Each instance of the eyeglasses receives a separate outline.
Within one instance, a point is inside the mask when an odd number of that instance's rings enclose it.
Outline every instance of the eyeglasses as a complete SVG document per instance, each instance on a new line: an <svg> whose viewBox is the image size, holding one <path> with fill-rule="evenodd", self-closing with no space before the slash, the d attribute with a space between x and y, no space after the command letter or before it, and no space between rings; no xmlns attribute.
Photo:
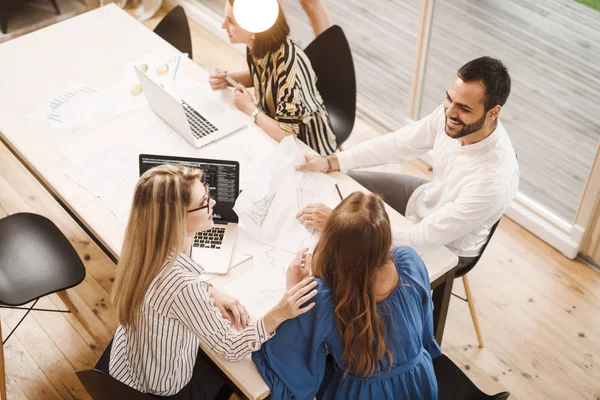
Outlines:
<svg viewBox="0 0 600 400"><path fill-rule="evenodd" d="M207 201L206 205L201 206L187 211L187 213L189 213L204 209L206 208L207 209L207 213L210 213L210 200L211 202L210 193L210 187L208 183L203 181L203 185L205 188Z"/></svg>

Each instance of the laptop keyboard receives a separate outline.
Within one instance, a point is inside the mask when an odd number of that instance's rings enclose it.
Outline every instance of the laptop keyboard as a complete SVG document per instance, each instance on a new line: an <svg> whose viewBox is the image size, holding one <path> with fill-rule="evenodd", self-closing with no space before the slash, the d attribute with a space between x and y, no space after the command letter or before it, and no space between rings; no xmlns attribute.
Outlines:
<svg viewBox="0 0 600 400"><path fill-rule="evenodd" d="M201 232L197 232L195 236L193 245L194 247L207 248L220 249L223 242L224 232L225 234L225 228L221 227L215 227L209 230Z"/></svg>
<svg viewBox="0 0 600 400"><path fill-rule="evenodd" d="M198 139L206 136L218 130L218 129L199 113L189 105L189 104L182 100L182 104L191 129L193 135Z"/></svg>

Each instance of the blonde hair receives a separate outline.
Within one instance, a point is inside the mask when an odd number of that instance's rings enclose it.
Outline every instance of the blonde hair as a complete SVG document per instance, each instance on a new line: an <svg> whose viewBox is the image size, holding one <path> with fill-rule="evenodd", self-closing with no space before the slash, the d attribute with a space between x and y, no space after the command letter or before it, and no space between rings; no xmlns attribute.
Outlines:
<svg viewBox="0 0 600 400"><path fill-rule="evenodd" d="M368 378L376 371L379 360L384 356L388 356L390 368L393 363L393 356L385 341L386 331L384 322L378 313L374 288L378 270L390 260L391 234L390 222L383 200L377 195L355 192L342 201L333 211L328 219L314 251L312 262L313 274L332 287L336 326L344 346L343 359L348 360L344 376L351 372L362 378Z"/></svg>
<svg viewBox="0 0 600 400"><path fill-rule="evenodd" d="M164 165L152 168L143 174L135 188L133 202L125 234L125 238L116 274L112 295L112 299L120 324L135 329L137 314L141 309L144 298L152 282L160 272L170 253L174 253L165 272L172 267L177 254L182 248L186 232L186 219L187 209L190 204L194 183L199 181L202 176L202 171L194 168Z"/></svg>

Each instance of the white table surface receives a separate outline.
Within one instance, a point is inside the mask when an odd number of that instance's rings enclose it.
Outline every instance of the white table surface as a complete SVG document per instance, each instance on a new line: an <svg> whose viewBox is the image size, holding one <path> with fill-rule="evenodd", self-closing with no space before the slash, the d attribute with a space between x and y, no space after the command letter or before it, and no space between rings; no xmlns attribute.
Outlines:
<svg viewBox="0 0 600 400"><path fill-rule="evenodd" d="M109 5L0 45L0 135L50 189L87 227L112 254L118 257L123 240L124 227L102 200L87 191L65 175L72 165L56 145L77 134L77 130L57 130L27 116L40 103L55 95L70 81L80 82L92 87L101 89L122 81L125 71L131 63L138 61L146 54L178 54L177 50L115 5ZM228 362L203 346L204 350L241 390L249 398L265 398L270 391L249 357L237 363ZM456 265L457 257L444 248L422 254L432 282ZM274 146L275 142L248 119L248 127L221 140L231 142L232 153L227 155L227 159L238 159L234 145L241 135L255 135L257 139ZM191 146L165 125L160 125L149 134L160 135L181 147L181 154L189 154ZM207 72L188 59L182 73L185 78L207 85ZM252 267L251 259L227 273L210 281L219 287L231 282ZM367 191L343 173L330 174L340 181L339 187L345 196L356 190ZM392 224L398 226L411 224L403 217L388 206L388 211ZM209 148L194 150L199 157L210 158ZM89 151L94 152L94 146L90 146ZM266 155L272 149L265 149Z"/></svg>

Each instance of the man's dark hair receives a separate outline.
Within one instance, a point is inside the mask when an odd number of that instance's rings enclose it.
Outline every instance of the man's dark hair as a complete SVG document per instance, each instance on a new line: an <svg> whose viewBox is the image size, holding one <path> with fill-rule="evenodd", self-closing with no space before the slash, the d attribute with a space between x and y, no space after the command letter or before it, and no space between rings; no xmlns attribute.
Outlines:
<svg viewBox="0 0 600 400"><path fill-rule="evenodd" d="M510 94L511 82L510 76L507 69L500 60L485 56L468 62L459 69L457 75L465 82L472 82L481 81L485 88L484 108L486 112L497 105L503 106Z"/></svg>

